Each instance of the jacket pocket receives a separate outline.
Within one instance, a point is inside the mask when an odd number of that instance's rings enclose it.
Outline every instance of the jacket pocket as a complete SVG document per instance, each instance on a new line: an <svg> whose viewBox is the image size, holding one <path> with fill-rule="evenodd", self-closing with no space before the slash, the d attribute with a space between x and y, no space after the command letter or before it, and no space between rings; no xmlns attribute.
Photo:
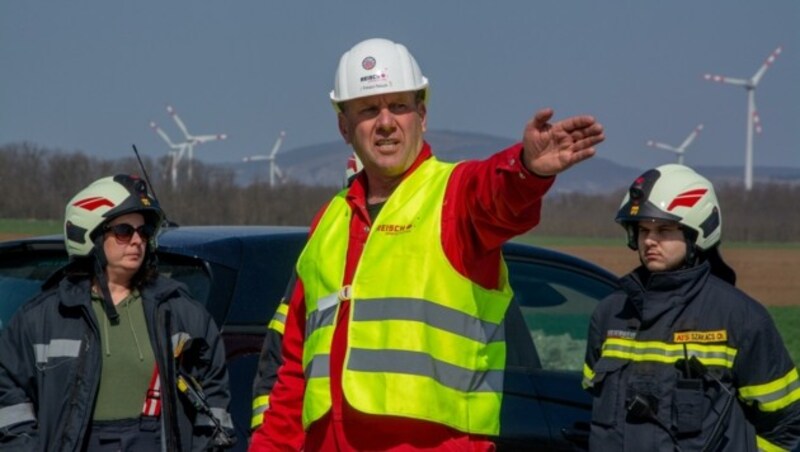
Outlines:
<svg viewBox="0 0 800 452"><path fill-rule="evenodd" d="M594 395L592 409L592 422L599 425L611 427L617 425L617 413L623 403L624 392L621 387L621 375L624 368L628 365L627 361L617 359L605 358L601 358L596 364L594 369L595 375L592 381L594 389L591 391Z"/></svg>
<svg viewBox="0 0 800 452"><path fill-rule="evenodd" d="M700 433L705 415L709 409L709 402L705 395L703 387L703 381L698 379L678 379L676 386L676 390L673 399L673 424L677 433L682 436L694 436Z"/></svg>

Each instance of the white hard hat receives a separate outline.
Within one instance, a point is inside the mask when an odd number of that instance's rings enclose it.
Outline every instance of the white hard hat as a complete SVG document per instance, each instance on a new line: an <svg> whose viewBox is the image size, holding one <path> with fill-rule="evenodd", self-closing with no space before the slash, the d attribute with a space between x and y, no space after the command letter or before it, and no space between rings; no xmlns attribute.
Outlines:
<svg viewBox="0 0 800 452"><path fill-rule="evenodd" d="M690 231L693 238L693 245L703 251L708 250L719 243L722 230L722 221L720 207L713 186L710 181L687 166L676 164L667 164L647 171L637 178L630 187L621 204L615 220L628 230L628 246L635 250L638 246L635 230L640 220L656 219L676 221Z"/></svg>
<svg viewBox="0 0 800 452"><path fill-rule="evenodd" d="M342 55L335 76L334 88L330 93L330 97L335 109L339 111L339 103L362 97L399 92L424 90L424 101L428 95L428 79L423 76L415 59L402 44L396 43L386 39L375 38L360 42Z"/></svg>

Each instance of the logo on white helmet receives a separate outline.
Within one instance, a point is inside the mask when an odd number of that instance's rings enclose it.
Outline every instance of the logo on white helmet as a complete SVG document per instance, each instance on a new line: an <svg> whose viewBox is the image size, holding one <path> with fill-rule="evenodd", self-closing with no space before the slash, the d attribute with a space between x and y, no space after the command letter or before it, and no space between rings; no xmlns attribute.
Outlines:
<svg viewBox="0 0 800 452"><path fill-rule="evenodd" d="M362 60L362 64L361 65L363 69L367 70L371 70L375 67L376 63L376 61L374 57L368 56Z"/></svg>

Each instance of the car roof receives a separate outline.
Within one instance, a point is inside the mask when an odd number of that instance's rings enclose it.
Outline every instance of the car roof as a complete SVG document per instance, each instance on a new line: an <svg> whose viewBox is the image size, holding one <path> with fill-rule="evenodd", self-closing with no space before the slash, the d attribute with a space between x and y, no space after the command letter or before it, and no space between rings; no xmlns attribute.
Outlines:
<svg viewBox="0 0 800 452"><path fill-rule="evenodd" d="M211 226L171 226L164 229L158 238L160 252L191 256L203 259L233 268L239 268L242 249L247 242L255 240L282 240L290 236L303 236L303 241L309 232L308 227L292 226L255 225L251 226L229 225L215 225ZM502 247L507 258L527 258L578 269L616 282L618 277L604 268L583 259L561 252L533 245L514 242L508 242ZM63 249L63 235L49 235L23 238L0 243L0 249L18 246L43 246Z"/></svg>

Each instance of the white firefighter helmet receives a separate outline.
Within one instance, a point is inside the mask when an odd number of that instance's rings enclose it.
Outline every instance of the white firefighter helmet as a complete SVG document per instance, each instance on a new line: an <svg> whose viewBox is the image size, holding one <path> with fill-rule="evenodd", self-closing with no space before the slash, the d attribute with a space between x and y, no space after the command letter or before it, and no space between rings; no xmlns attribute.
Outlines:
<svg viewBox="0 0 800 452"><path fill-rule="evenodd" d="M330 98L336 111L340 111L339 104L353 99L375 95L409 91L415 91L424 90L423 101L428 99L428 79L423 76L415 59L402 44L396 43L386 39L375 38L362 41L342 55L335 76L334 88L330 93Z"/></svg>
<svg viewBox="0 0 800 452"><path fill-rule="evenodd" d="M65 211L64 234L67 251L70 257L79 257L88 256L93 252L95 238L101 227L114 218L125 214L138 212L143 214L147 223L155 226L155 231L148 245L151 251L155 249L157 233L163 219L163 213L157 201L149 192L145 181L135 176L117 175L98 179L76 194L67 204Z"/></svg>
<svg viewBox="0 0 800 452"><path fill-rule="evenodd" d="M717 245L721 239L722 223L720 207L713 186L710 181L687 166L676 164L667 164L647 171L637 178L630 187L623 200L615 219L619 223L628 231L628 246L634 250L638 249L636 226L640 220L655 219L676 221L683 226L689 241L701 251L706 251Z"/></svg>

